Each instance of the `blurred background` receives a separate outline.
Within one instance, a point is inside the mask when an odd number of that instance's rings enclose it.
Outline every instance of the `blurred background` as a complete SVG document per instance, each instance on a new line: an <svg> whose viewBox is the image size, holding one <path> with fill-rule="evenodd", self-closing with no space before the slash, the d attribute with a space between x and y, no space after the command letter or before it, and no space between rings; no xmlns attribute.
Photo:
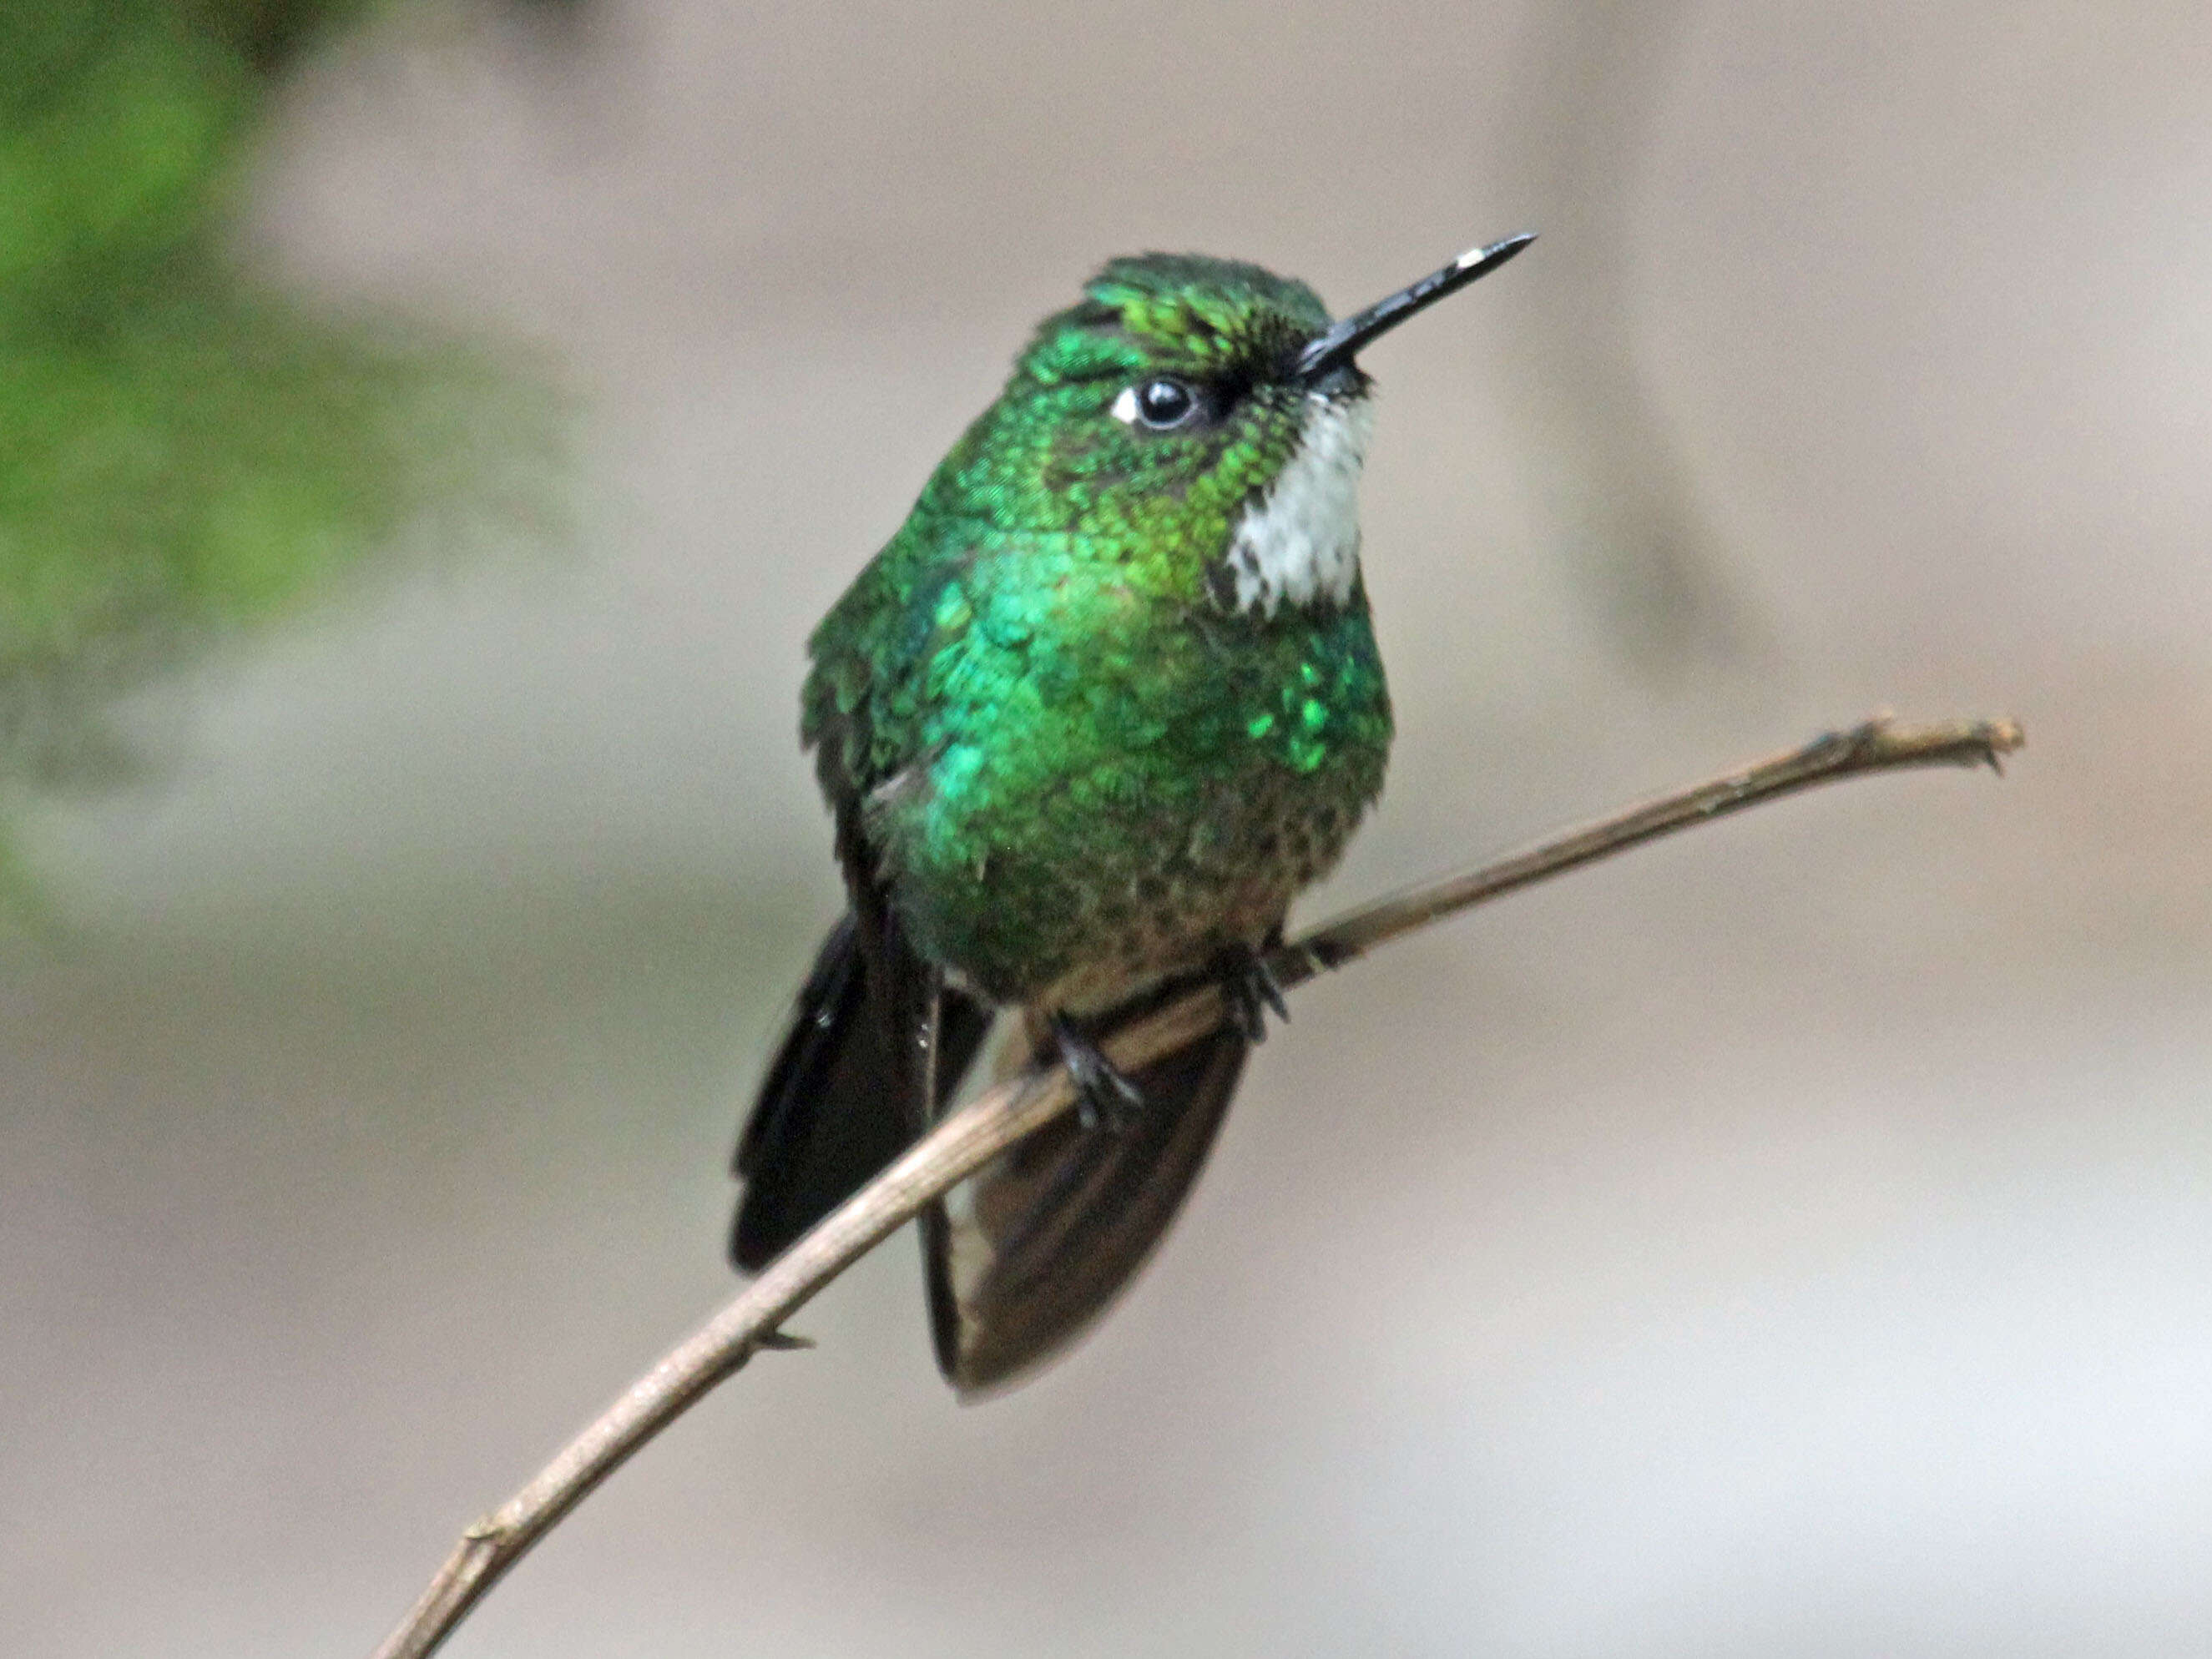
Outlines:
<svg viewBox="0 0 2212 1659"><path fill-rule="evenodd" d="M1480 239L1540 229L1523 260L1369 356L1384 398L1365 493L1367 574L1401 717L1389 792L1311 917L1871 712L2019 716L2031 744L2004 781L1948 772L1850 784L1688 836L1431 932L1309 992L1257 1060L1194 1206L1131 1297L1066 1363L1009 1397L958 1409L930 1366L912 1244L894 1239L793 1322L819 1349L763 1359L658 1442L526 1561L453 1640L454 1655L2167 1656L2212 1650L2212 24L2199 0L1427 4L746 7L696 0L145 4L11 6L1 190L17 234L1 273L0 581L9 931L0 945L0 1649L38 1656L365 1655L454 1539L718 1299L737 1115L839 890L794 717L804 635L901 515L1038 317L1112 252L1185 247L1261 260L1358 307Z"/></svg>

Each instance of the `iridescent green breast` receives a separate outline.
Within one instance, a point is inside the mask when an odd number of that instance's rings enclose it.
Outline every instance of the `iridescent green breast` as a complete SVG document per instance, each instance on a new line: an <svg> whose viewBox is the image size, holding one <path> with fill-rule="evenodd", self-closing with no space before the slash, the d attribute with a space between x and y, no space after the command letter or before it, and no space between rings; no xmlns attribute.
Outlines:
<svg viewBox="0 0 2212 1659"><path fill-rule="evenodd" d="M1381 784L1391 728L1387 692L1362 592L1322 611L1285 609L1273 617L1235 615L1134 582L1112 552L1085 538L980 536L958 558L935 558L868 632L879 648L855 653L820 640L810 697L810 733L825 742L824 781L852 788L892 903L917 947L994 999L1082 1007L1110 1001L1162 974L1200 966L1226 945L1255 942L1279 921L1297 890L1330 868ZM886 675L884 647L912 666Z"/></svg>

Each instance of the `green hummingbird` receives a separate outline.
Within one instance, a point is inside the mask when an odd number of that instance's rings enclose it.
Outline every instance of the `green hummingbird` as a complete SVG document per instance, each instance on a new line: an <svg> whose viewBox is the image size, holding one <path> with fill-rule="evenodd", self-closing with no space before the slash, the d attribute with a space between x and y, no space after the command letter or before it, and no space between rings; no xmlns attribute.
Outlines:
<svg viewBox="0 0 2212 1659"><path fill-rule="evenodd" d="M1393 720L1360 572L1357 489L1371 427L1371 381L1353 359L1375 337L1520 252L1526 234L1474 250L1361 313L1334 323L1311 288L1244 262L1154 253L1112 260L1036 332L1001 393L935 469L908 519L812 633L801 729L832 813L850 906L821 949L738 1143L732 1261L757 1270L867 1181L936 1119L998 1025L1001 1071L1056 1054L1073 1073L1080 1107L1007 1152L921 1218L933 1331L939 1369L963 1395L1002 1382L1057 1351L1093 1321L1147 1258L1195 1182L1268 1009L1287 1016L1262 961L1297 892L1331 870L1382 783ZM1125 1077L1088 1035L1107 1015L1210 977L1224 983L1236 1018L1190 1048Z"/></svg>

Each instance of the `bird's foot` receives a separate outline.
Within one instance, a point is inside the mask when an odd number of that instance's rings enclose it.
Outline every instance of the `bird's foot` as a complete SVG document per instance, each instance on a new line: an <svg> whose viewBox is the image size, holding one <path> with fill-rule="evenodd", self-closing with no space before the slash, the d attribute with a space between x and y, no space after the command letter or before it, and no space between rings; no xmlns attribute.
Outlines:
<svg viewBox="0 0 2212 1659"><path fill-rule="evenodd" d="M1267 1033L1266 1016L1270 1011L1286 1024L1291 1017L1282 987L1261 951L1243 945L1225 954L1218 975L1231 1018L1250 1044L1263 1042Z"/></svg>
<svg viewBox="0 0 2212 1659"><path fill-rule="evenodd" d="M1145 1106L1143 1092L1101 1052L1093 1042L1065 1015L1054 1014L1050 1022L1051 1033L1076 1089L1078 1119L1085 1129L1125 1130L1134 1124Z"/></svg>

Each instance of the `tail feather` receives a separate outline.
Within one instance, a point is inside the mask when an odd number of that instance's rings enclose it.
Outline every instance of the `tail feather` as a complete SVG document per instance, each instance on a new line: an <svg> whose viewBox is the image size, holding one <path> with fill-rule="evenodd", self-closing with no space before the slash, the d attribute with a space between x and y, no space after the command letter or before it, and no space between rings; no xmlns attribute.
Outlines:
<svg viewBox="0 0 2212 1659"><path fill-rule="evenodd" d="M1237 1029L1226 1025L1133 1075L1146 1100L1135 1123L1121 1132L1086 1129L1070 1114L1036 1131L974 1176L953 1212L944 1246L930 1249L929 1283L933 1328L940 1370L963 1395L1006 1382L1066 1347L1102 1314L1141 1268L1176 1215L1205 1164L1240 1078L1249 1044Z"/></svg>
<svg viewBox="0 0 2212 1659"><path fill-rule="evenodd" d="M750 1273L767 1264L890 1163L931 1116L910 1098L919 1086L884 1010L904 1000L875 994L855 920L849 913L831 930L798 998L789 1027L764 1079L737 1148L733 1170L746 1184L732 1224L729 1251L733 1265ZM951 1092L971 1061L989 1021L988 1013L970 999L948 991L940 1017L938 1082L940 1100Z"/></svg>
<svg viewBox="0 0 2212 1659"><path fill-rule="evenodd" d="M1203 1167L1238 1083L1249 1045L1236 1026L1225 1025L1132 1075L1146 1100L1134 1125L1120 1132L1085 1129L1069 1114L1036 1131L963 1183L951 1204L931 1204L919 1218L939 1368L964 1396L1008 1382L1065 1349L1105 1310L1140 1270L1177 1214ZM858 922L848 914L825 939L738 1144L734 1171L746 1183L731 1229L730 1257L741 1271L761 1269L897 1157L957 1088L990 1028L991 1011L960 992L940 992L935 1102L925 1111L913 1025L939 980L891 934L881 952L866 951Z"/></svg>

